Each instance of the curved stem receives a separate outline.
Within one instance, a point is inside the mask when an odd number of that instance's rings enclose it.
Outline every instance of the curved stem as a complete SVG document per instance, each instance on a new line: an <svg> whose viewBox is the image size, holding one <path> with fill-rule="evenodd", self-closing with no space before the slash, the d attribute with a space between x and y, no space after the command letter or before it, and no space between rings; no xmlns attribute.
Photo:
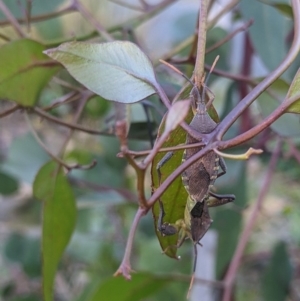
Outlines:
<svg viewBox="0 0 300 301"><path fill-rule="evenodd" d="M237 34L240 32L245 31L253 24L253 20L251 20L247 22L246 23L239 27L229 34L222 39L220 40L210 47L206 49L205 54L209 53L218 48L222 45L229 41L230 40Z"/></svg>
<svg viewBox="0 0 300 301"><path fill-rule="evenodd" d="M20 25L17 20L4 3L3 0L0 0L0 9L6 17L18 35L22 38L26 36L23 31Z"/></svg>
<svg viewBox="0 0 300 301"><path fill-rule="evenodd" d="M91 96L88 94L89 95L84 95L81 101L80 102L76 112L74 116L73 117L72 123L77 123L79 120L81 116L85 106L88 100ZM71 138L74 132L74 129L70 129L69 132L62 145L60 151L61 156L63 156L63 152L64 153L69 141Z"/></svg>
<svg viewBox="0 0 300 301"><path fill-rule="evenodd" d="M48 120L58 124L72 129L77 130L91 134L96 135L104 135L111 136L111 133L110 133L103 131L99 131L90 129L79 125L66 122L62 121L62 120L44 112L42 109L35 107L36 108L32 108L32 109L35 113Z"/></svg>
<svg viewBox="0 0 300 301"><path fill-rule="evenodd" d="M58 157L51 152L45 145L41 140L33 127L31 122L26 111L25 112L25 119L29 127L32 134L36 140L37 142L46 153L55 161L59 164L66 168L68 170L70 170L72 168L64 162Z"/></svg>
<svg viewBox="0 0 300 301"><path fill-rule="evenodd" d="M218 20L228 12L232 10L232 8L238 4L240 0L232 0L232 1L226 4L226 6L224 6L212 20L208 21L208 29L212 28L218 21Z"/></svg>
<svg viewBox="0 0 300 301"><path fill-rule="evenodd" d="M73 0L72 3L75 8L86 20L86 21L90 23L106 41L114 41L114 39L105 29L99 22L99 21L95 19L95 18L81 2L77 0Z"/></svg>
<svg viewBox="0 0 300 301"><path fill-rule="evenodd" d="M125 253L121 264L117 271L114 273L114 277L122 274L127 280L131 279L130 273L132 272L131 268L130 259L131 252L133 244L133 242L135 234L139 221L144 214L145 214L145 210L143 208L139 208L137 211L132 224L128 237L125 250Z"/></svg>
<svg viewBox="0 0 300 301"><path fill-rule="evenodd" d="M12 113L16 111L21 108L19 105L14 105L14 106L2 112L0 112L0 118L4 117L11 114Z"/></svg>
<svg viewBox="0 0 300 301"><path fill-rule="evenodd" d="M194 148L204 147L205 145L204 143L200 142L198 143L194 143L186 145L184 144L171 147L160 148L156 153L165 152L173 151L182 150ZM127 153L136 157L140 156L144 156L147 155L152 152L152 150L136 151L134 151L128 150Z"/></svg>
<svg viewBox="0 0 300 301"><path fill-rule="evenodd" d="M191 165L202 157L207 153L215 148L218 148L218 146L220 142L215 142L207 146L188 159L177 168L173 173L169 175L166 179L155 191L149 199L148 202L148 208L152 207L157 200L180 174Z"/></svg>
<svg viewBox="0 0 300 301"><path fill-rule="evenodd" d="M281 116L283 115L289 106L295 102L300 99L300 94L299 94L287 99L278 107L266 118L261 123L240 135L237 136L231 139L226 141L222 141L222 142L219 146L223 149L232 147L243 143L249 140L257 135L268 127Z"/></svg>
<svg viewBox="0 0 300 301"><path fill-rule="evenodd" d="M73 12L75 10L72 4L67 7L55 12L33 16L30 17L30 22L38 22L54 18L58 17L65 14ZM19 18L15 20L20 24L24 24L28 21L27 20L23 18ZM6 25L10 24L10 22L6 20L2 20L1 22L0 20L0 26Z"/></svg>

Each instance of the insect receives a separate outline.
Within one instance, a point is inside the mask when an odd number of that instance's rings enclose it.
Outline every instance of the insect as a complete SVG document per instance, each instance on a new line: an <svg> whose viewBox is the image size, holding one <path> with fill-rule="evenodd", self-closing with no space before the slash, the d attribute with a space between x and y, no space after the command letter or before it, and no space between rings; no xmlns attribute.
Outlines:
<svg viewBox="0 0 300 301"><path fill-rule="evenodd" d="M217 206L231 202L235 199L235 195L216 195L210 191L216 179L226 173L226 166L223 158L218 155L213 151L210 151L201 158L186 169L182 174L182 182L188 194L188 197L185 208L184 219L179 220L172 224L164 223L163 218L165 214L162 201L159 201L160 209L160 213L158 223L158 230L164 235L172 235L178 232L178 240L176 246L180 246L186 237L190 237L196 245L207 231L211 223L207 207ZM173 69L187 79L193 87L191 91L190 96L195 107L196 112L190 124L190 127L201 134L207 134L212 132L218 125L210 116L207 111L207 106L205 102L205 93L208 89L205 82L202 95L192 81L188 78L176 68L168 64ZM202 149L203 147L188 148L184 151L182 161L184 162ZM161 177L161 167L173 156L169 151L157 165L157 169L159 180ZM188 134L186 136L186 144L191 144L199 142ZM214 200L208 200L210 195L214 197ZM212 103L213 97L208 102L208 104Z"/></svg>
<svg viewBox="0 0 300 301"><path fill-rule="evenodd" d="M226 173L226 166L223 158L218 155L213 151L210 151L201 158L186 169L182 174L182 182L188 194L188 196L184 212L184 218L178 220L173 224L164 221L165 212L163 202L159 199L160 213L158 219L158 231L164 236L169 236L178 234L177 245L167 247L180 247L186 238L190 238L193 242L194 248L194 261L193 274L190 285L189 292L192 287L197 260L197 245L205 234L209 228L212 222L209 213L208 207L219 206L235 200L235 195L218 195L210 191L216 179ZM206 134L210 133L219 125L209 116L204 98L205 94L205 87L204 85L202 98L198 89L188 78L188 80L193 86L191 93L191 97L196 105L196 112L189 126L201 134ZM186 148L183 154L182 162L184 162L202 149L204 147ZM173 156L169 151L157 165L158 178L160 183L161 175L161 167ZM186 144L191 144L199 142L187 133L186 140ZM215 199L209 199L211 195Z"/></svg>

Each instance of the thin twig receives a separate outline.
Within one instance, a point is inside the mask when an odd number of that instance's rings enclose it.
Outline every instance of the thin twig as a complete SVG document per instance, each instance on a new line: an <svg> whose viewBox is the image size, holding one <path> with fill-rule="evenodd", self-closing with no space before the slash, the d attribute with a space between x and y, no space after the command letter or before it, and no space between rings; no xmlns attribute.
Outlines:
<svg viewBox="0 0 300 301"><path fill-rule="evenodd" d="M236 29L225 37L210 47L206 49L205 53L207 54L207 53L211 52L216 49L230 40L238 33L246 30L253 24L253 20L250 20L241 26Z"/></svg>
<svg viewBox="0 0 300 301"><path fill-rule="evenodd" d="M11 114L21 108L19 105L14 105L14 106L2 112L0 112L0 118L7 116Z"/></svg>
<svg viewBox="0 0 300 301"><path fill-rule="evenodd" d="M31 109L35 112L35 113L48 120L58 124L72 129L77 130L88 133L94 135L102 135L111 136L111 133L110 133L103 131L94 130L75 124L70 123L63 121L62 120L44 112L42 109L35 107Z"/></svg>
<svg viewBox="0 0 300 301"><path fill-rule="evenodd" d="M117 271L114 274L114 276L122 275L127 279L131 279L130 273L132 272L130 261L131 252L133 244L133 242L136 230L139 222L142 216L145 215L145 209L141 208L140 207L137 211L132 224L130 230L127 241L124 256L122 262L119 267Z"/></svg>
<svg viewBox="0 0 300 301"><path fill-rule="evenodd" d="M146 169L142 167L142 165L137 163L133 158L132 156L127 153L128 149L127 140L127 122L124 120L120 120L122 121L117 121L115 125L115 129L116 135L120 141L121 147L121 152L128 162L134 169L136 173L137 179L137 188L139 204L141 208L147 208L147 202L145 194L145 175Z"/></svg>
<svg viewBox="0 0 300 301"><path fill-rule="evenodd" d="M243 253L251 235L252 229L258 216L260 210L262 206L262 204L269 189L274 171L280 155L282 145L282 141L280 138L272 155L262 188L260 192L257 200L251 213L248 221L241 235L233 257L231 261L224 280L224 284L225 288L223 297L222 301L230 301L235 277L237 276L237 272L242 258Z"/></svg>
<svg viewBox="0 0 300 301"><path fill-rule="evenodd" d="M157 153L164 152L174 151L186 149L197 148L205 146L206 145L202 142L198 142L200 143L187 144L174 146L172 147L160 148L157 152ZM127 153L135 157L144 156L149 154L152 150L136 151L134 151L128 150ZM118 157L123 157L120 155L118 155Z"/></svg>
<svg viewBox="0 0 300 301"><path fill-rule="evenodd" d="M246 76L241 75L237 75L221 70L217 68L214 68L212 71L213 74L219 75L223 77L237 81L241 81L246 82L254 86L259 83L257 82L251 78ZM205 68L206 70L210 70L211 68L211 66L207 64L205 64Z"/></svg>
<svg viewBox="0 0 300 301"><path fill-rule="evenodd" d="M87 188L98 192L113 191L117 192L120 195L127 201L132 204L137 204L138 200L136 194L131 192L130 190L119 188L115 188L98 184L81 179L76 178L72 177L69 177L70 181L78 187L81 188Z"/></svg>
<svg viewBox="0 0 300 301"><path fill-rule="evenodd" d="M31 16L30 21L31 23L43 21L55 18L68 13L75 11L74 6L73 8L72 4L68 6L67 7L55 12L44 14L39 15L35 16ZM27 22L27 18L18 18L16 19L19 24L26 24ZM1 21L0 22L0 26L11 24L9 20L3 20Z"/></svg>
<svg viewBox="0 0 300 301"><path fill-rule="evenodd" d="M21 38L26 36L23 31L20 25L17 20L4 3L3 0L0 0L0 9L6 17L16 32Z"/></svg>
<svg viewBox="0 0 300 301"><path fill-rule="evenodd" d="M81 93L87 91L84 87L80 87L73 85L70 83L62 79L57 77L53 77L53 81L58 84L69 89L76 91Z"/></svg>
<svg viewBox="0 0 300 301"><path fill-rule="evenodd" d="M79 104L79 105L76 112L73 117L72 123L76 124L79 120L81 116L85 106L90 96L89 94L87 95L83 95L83 97ZM72 136L74 132L74 129L70 129L68 134L63 143L61 147L60 154L62 155L64 152L66 148L68 143Z"/></svg>
<svg viewBox="0 0 300 301"><path fill-rule="evenodd" d="M51 152L45 145L41 140L33 127L26 111L25 112L25 119L30 129L32 134L37 142L46 153L55 161L64 167L68 170L69 170L72 168L64 162L58 157Z"/></svg>
<svg viewBox="0 0 300 301"><path fill-rule="evenodd" d="M238 0L232 0L232 1L226 4L227 5L223 7L213 19L208 21L208 23L207 28L209 29L213 27L218 21L220 18L224 16L227 12L231 11L233 7L237 5L240 1Z"/></svg>
<svg viewBox="0 0 300 301"><path fill-rule="evenodd" d="M30 129L32 134L36 140L37 142L48 155L55 161L60 165L61 165L67 169L69 173L72 169L89 169L93 168L96 164L97 163L94 159L90 164L85 165L75 164L69 165L62 160L57 156L52 153L42 141L39 137L32 125L30 120L26 111L25 112L25 119Z"/></svg>
<svg viewBox="0 0 300 301"><path fill-rule="evenodd" d="M106 41L114 41L114 39L105 29L100 23L99 21L95 19L95 18L86 8L80 1L76 0L72 0L73 4L73 5L76 9L99 33Z"/></svg>
<svg viewBox="0 0 300 301"><path fill-rule="evenodd" d="M62 105L64 105L78 99L80 96L80 94L76 91L72 91L64 95L53 101L54 102L50 105L42 108L42 110L47 111L51 110L58 107Z"/></svg>
<svg viewBox="0 0 300 301"><path fill-rule="evenodd" d="M258 125L245 132L244 133L226 141L224 141L219 145L223 148L228 148L239 145L247 141L248 141L260 133L267 128L281 116L283 115L290 105L294 103L300 99L300 94L299 94L284 100L284 102L278 107Z"/></svg>
<svg viewBox="0 0 300 301"><path fill-rule="evenodd" d="M130 3L127 3L123 1L114 0L110 0L110 2L112 2L121 6L134 10L145 13L145 8L144 6L140 6L134 5Z"/></svg>

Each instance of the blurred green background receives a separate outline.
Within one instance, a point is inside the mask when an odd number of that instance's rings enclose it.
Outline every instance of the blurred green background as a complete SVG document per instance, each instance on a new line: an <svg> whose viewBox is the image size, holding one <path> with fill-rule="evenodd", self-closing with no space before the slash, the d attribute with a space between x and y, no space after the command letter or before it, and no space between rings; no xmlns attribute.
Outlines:
<svg viewBox="0 0 300 301"><path fill-rule="evenodd" d="M41 240L43 213L43 204L33 196L33 184L37 174L50 159L29 130L22 109L6 116L1 113L12 107L13 103L44 108L62 100L67 94L83 88L62 68L43 74L26 78L26 90L33 98L28 100L18 82L7 86L6 77L13 68L13 62L25 56L25 48L33 53L56 46L65 41L80 40L98 42L105 41L91 21L95 20L117 40L130 40L138 44L150 58L154 65L158 80L171 99L184 83L181 78L158 64L160 58L184 59L191 49L198 11L199 1L156 1L146 2L154 6L143 7L143 1L128 0L122 4L101 0L89 0L80 2L92 15L85 15L72 1L20 0L1 0L19 22L25 36L45 46L25 45L0 7L0 119L0 299L10 301L41 300L42 271ZM58 266L54 288L54 300L82 301L111 300L184 300L188 289L193 259L192 243L188 240L178 252L182 259L177 261L162 254L155 232L151 214L143 217L136 233L131 261L134 271L132 281L112 277L122 260L131 223L137 208L135 174L123 158L118 158L119 142L113 135L92 135L75 130L62 156L67 163L89 164L95 158L98 166L87 170L72 170L65 184L74 196L77 211L75 230ZM264 149L264 153L245 162L227 161L228 173L216 182L217 193L232 193L236 195L235 203L210 210L214 222L212 227L217 233L215 265L216 279L221 280L231 260L244 225L264 183L269 161L279 138L283 140L281 155L272 178L272 183L259 214L237 276L233 300L251 301L258 300L300 300L299 250L300 238L299 142L300 134L298 116L290 114L281 118L254 140L230 152L243 153L250 146ZM248 32L255 54L250 61L251 71L246 76L258 78L265 76L281 62L290 46L292 31L292 13L289 1L270 1L266 3L243 0L235 8L221 17L207 33L207 47L212 46L251 18L255 22ZM149 149L155 138L160 121L165 109L155 95L142 102L130 105L128 118L131 123L129 135L129 148L135 150ZM299 58L273 86L276 97L263 94L249 110L250 122L244 115L227 133L226 138L233 137L258 123L274 109L285 95L299 65ZM217 54L221 56L216 68L233 74L241 73L247 46L242 33L206 55L206 63L211 65ZM215 95L214 104L221 120L243 96L239 82L232 79L213 75L208 85ZM88 128L106 131L113 125L114 105L98 96L94 96L86 103L79 123ZM29 111L29 117L37 133L51 151L58 154L69 132L67 128L48 121ZM75 99L48 111L53 116L71 123L77 110L79 101ZM230 1L212 1L210 20ZM185 64L180 67L189 77L193 70L193 65ZM220 289L213 287L213 300L220 300ZM59 224L52 232L58 235L65 228ZM148 196L152 193L149 173L147 183ZM61 217L68 216L62 207Z"/></svg>

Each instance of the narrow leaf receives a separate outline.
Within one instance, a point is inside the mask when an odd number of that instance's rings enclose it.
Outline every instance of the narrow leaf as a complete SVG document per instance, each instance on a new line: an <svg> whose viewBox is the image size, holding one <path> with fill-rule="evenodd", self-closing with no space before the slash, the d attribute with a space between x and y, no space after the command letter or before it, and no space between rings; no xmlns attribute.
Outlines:
<svg viewBox="0 0 300 301"><path fill-rule="evenodd" d="M6 44L0 48L0 61L2 62L0 70L0 98L4 98L15 102L24 106L33 106L37 101L42 90L54 74L58 71L60 67L52 62L42 53L45 48L42 44L28 39L21 39Z"/></svg>
<svg viewBox="0 0 300 301"><path fill-rule="evenodd" d="M178 177L166 190L160 198L164 206L165 213L164 222L174 223L178 220L184 218L184 211L188 195L182 183L181 177ZM157 229L160 208L157 201L152 208L155 230L160 244L163 251L168 250L164 253L169 257L177 259L177 249L173 247L177 243L178 235L166 236L162 236L160 232ZM182 163L183 149L175 152L171 159L161 168L162 177L161 178L161 183ZM170 133L170 137L163 145L163 147L172 147L184 143L186 139L186 132L180 127L178 127ZM159 187L159 182L156 167L158 163L162 160L166 153L157 153L152 163L151 170L152 187L155 189ZM163 133L165 125L166 115L160 126L158 137ZM194 116L191 108L185 122L190 122Z"/></svg>
<svg viewBox="0 0 300 301"><path fill-rule="evenodd" d="M292 82L288 92L287 95L288 98L295 96L300 94L300 70L299 68ZM300 100L298 100L289 107L286 111L287 112L300 114Z"/></svg>
<svg viewBox="0 0 300 301"><path fill-rule="evenodd" d="M190 102L189 100L185 100L183 101L179 101L174 104L170 109L167 115L166 121L165 130L169 132L175 129L185 118L188 113L190 106Z"/></svg>
<svg viewBox="0 0 300 301"><path fill-rule="evenodd" d="M71 42L62 44L58 47L45 51L46 54L63 64L73 77L93 92L109 100L125 103L134 103L156 92L153 87L157 84L151 62L145 54L134 44L130 42L115 41L113 42L98 44L91 44L80 42Z"/></svg>
<svg viewBox="0 0 300 301"><path fill-rule="evenodd" d="M49 162L42 167L38 173L34 181L33 190L35 197L43 201L44 206L43 211L42 249L43 275L43 291L44 301L53 301L53 285L58 264L65 248L66 248L74 229L76 216L75 198L68 182L61 168L55 162Z"/></svg>

